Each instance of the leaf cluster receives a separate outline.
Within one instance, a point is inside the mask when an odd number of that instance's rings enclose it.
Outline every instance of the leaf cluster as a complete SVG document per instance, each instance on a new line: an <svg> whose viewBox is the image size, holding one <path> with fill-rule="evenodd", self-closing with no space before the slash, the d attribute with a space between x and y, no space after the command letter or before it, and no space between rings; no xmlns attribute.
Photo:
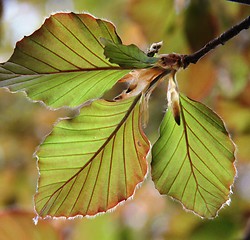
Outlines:
<svg viewBox="0 0 250 240"><path fill-rule="evenodd" d="M151 175L156 187L161 194L166 194L180 201L186 209L190 210L202 217L211 218L217 215L218 211L228 202L235 176L234 157L235 148L220 117L205 105L188 98L179 92L176 74L180 67L178 58L168 55L149 56L135 45L123 45L113 24L88 14L59 13L48 18L39 30L17 43L14 53L9 60L0 66L0 87L8 88L12 92L25 91L28 97L34 101L43 101L49 108L77 107L80 113L73 118L60 120L41 145L37 153L39 172L38 188L35 197L35 205L38 216L44 218L49 216L56 217L64 216L69 217L93 215L110 210L133 195L136 187L143 181L149 169L147 160L150 149L150 143L143 130L142 121L147 119L148 102L151 93L160 82L169 83L167 91L168 107L160 128L160 136L152 148ZM111 102L100 98L118 82L127 82L127 89Z"/></svg>

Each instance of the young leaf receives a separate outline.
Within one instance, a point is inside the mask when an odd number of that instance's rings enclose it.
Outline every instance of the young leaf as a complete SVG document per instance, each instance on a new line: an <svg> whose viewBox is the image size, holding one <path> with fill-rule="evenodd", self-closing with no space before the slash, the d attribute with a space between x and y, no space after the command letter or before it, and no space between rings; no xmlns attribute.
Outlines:
<svg viewBox="0 0 250 240"><path fill-rule="evenodd" d="M185 208L193 211L202 217L211 218L217 215L218 210L225 204L229 202L229 196L235 175L235 168L233 163L235 159L234 154L235 148L229 136L221 119L211 110L201 103L192 100L180 94L181 116L181 121L180 126L177 125L171 112L167 111L160 129L160 137L152 149L152 177L156 187L161 194L167 194L178 200L183 204Z"/></svg>
<svg viewBox="0 0 250 240"><path fill-rule="evenodd" d="M119 43L115 43L109 40L102 38L102 41L105 46L104 51L105 56L108 58L111 63L115 63L122 67L127 68L145 68L152 67L158 60L158 58L152 57L148 57L147 54L140 50L137 46L133 44L127 46Z"/></svg>
<svg viewBox="0 0 250 240"><path fill-rule="evenodd" d="M34 100L41 100L51 107L56 108L67 105L73 107L81 104L91 99L99 98L108 90L123 76L130 70L122 69L117 65L112 64L106 59L103 53L104 49L100 39L105 38L112 42L121 44L121 40L117 34L114 25L110 22L95 18L87 14L63 13L57 13L46 20L42 27L35 32L30 36L23 39L17 43L14 53L8 61L0 65L0 87L6 87L13 91L25 91L30 98Z"/></svg>
<svg viewBox="0 0 250 240"><path fill-rule="evenodd" d="M98 213L107 211L132 195L137 184L142 182L147 171L147 166L146 157L149 150L149 143L141 128L141 111L140 106L141 96L115 102L110 102L103 100L96 100L90 105L82 108L79 116L73 119L63 120L56 125L52 133L48 136L38 152L40 175L38 186L38 192L35 197L36 210L39 216L43 217L50 216L61 216L72 217L78 215L94 215Z"/></svg>

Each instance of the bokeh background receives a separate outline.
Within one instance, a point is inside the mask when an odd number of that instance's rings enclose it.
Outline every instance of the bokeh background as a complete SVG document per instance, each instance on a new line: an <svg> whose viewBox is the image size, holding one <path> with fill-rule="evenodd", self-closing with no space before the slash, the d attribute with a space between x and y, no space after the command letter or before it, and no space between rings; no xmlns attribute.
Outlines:
<svg viewBox="0 0 250 240"><path fill-rule="evenodd" d="M182 209L181 205L168 197L159 195L149 177L136 192L132 200L127 201L122 205L117 207L115 211L92 218L86 218L70 220L40 220L36 226L31 219L35 216L33 202L33 196L36 190L36 183L38 175L36 161L33 154L37 146L51 130L53 124L58 117L62 117L66 114L64 110L50 111L40 104L29 102L23 93L10 93L5 89L0 89L0 240L18 239L27 240L31 239L96 240L142 240L189 239L206 240L232 239L237 240L250 238L250 95L250 30L241 33L234 39L219 47L195 65L190 65L187 70L179 72L178 77L180 90L193 99L201 101L215 110L224 120L231 135L237 146L237 162L238 176L234 185L231 205L221 210L218 217L213 220L204 220L193 214ZM10 57L17 42L40 27L46 17L53 13L62 11L89 12L96 16L111 20L117 27L119 34L125 44L134 43L144 50L153 42L164 41L161 53L168 53L175 52L185 54L191 53L198 49L210 40L250 14L250 6L230 2L222 0L78 0L0 0L0 61L4 62ZM151 97L150 110L151 114L149 125L146 131L152 143L158 138L158 128L166 106L166 93L164 87L159 87Z"/></svg>

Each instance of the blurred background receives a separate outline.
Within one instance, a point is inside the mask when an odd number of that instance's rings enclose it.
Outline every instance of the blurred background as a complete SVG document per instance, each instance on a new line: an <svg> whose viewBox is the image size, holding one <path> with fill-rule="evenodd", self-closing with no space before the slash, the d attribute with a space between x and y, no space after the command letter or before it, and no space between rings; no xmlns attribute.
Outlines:
<svg viewBox="0 0 250 240"><path fill-rule="evenodd" d="M40 104L28 101L23 93L10 94L6 89L0 89L0 240L18 239L27 240L31 239L96 240L151 240L180 239L215 240L219 239L246 240L250 238L250 98L250 30L241 32L238 36L217 49L204 58L195 65L190 65L187 70L181 71L178 75L179 86L181 91L191 98L203 102L212 108L223 118L230 133L237 146L237 162L238 176L234 185L231 205L221 210L218 217L213 220L204 220L182 209L181 205L168 197L159 195L149 177L136 192L132 199L117 207L115 211L92 218L88 218L69 220L39 220L38 225L34 225L32 219L34 215L33 196L36 190L36 183L38 176L36 161L33 154L37 146L49 132L57 118L65 115L64 110L50 111ZM250 14L250 6L235 3L222 0L71 0L0 0L0 62L7 61L14 49L15 43L39 28L46 17L53 13L62 11L87 12L99 17L109 19L117 26L118 32L125 44L134 43L144 50L153 42L164 41L161 53L169 53L173 52L185 54L192 53L212 39ZM166 104L166 94L164 88L158 88L151 98L150 109L151 115L149 125L146 131L152 143L157 139L159 126Z"/></svg>

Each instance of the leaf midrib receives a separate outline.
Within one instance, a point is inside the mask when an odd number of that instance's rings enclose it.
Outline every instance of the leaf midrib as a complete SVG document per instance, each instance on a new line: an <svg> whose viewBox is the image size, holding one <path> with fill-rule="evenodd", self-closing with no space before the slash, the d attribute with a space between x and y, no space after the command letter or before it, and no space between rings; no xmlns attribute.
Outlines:
<svg viewBox="0 0 250 240"><path fill-rule="evenodd" d="M82 170L86 168L89 164L91 164L94 159L106 146L109 142L115 135L128 118L129 116L132 112L137 103L140 99L141 98L141 94L139 94L134 100L127 112L123 118L119 123L115 129L110 135L107 139L103 144L89 160L80 168L78 172L77 172L70 178L61 186L55 191L53 193L49 198L44 205L43 210L42 208L41 213L44 211L48 203L56 193L62 190L66 184L67 184L73 179L79 175Z"/></svg>
<svg viewBox="0 0 250 240"><path fill-rule="evenodd" d="M195 197L194 195L193 209L195 209L197 191L199 193L205 204L208 211L209 211L210 215L213 215L209 208L208 208L206 200L202 194L201 193L199 189L199 184L197 178L191 158L189 146L189 142L187 130L185 116L184 117L183 107L181 101L180 102L181 118L183 122L183 127L184 135L186 143L187 158L188 158L190 166L191 173L193 176L196 184Z"/></svg>
<svg viewBox="0 0 250 240"><path fill-rule="evenodd" d="M98 71L115 70L123 71L124 70L132 70L134 69L130 67L126 68L126 67L113 66L111 67L107 67L89 68L83 68L72 70L66 70L60 71L60 70L56 72L46 72L42 73L36 72L33 74L28 74L16 73L10 70L5 68L7 70L13 72L8 74L10 75L14 74L12 75L25 76L43 75L59 74L68 73L83 72ZM27 67L21 65L14 62L9 62L7 63L12 63L19 66L24 67L28 69ZM4 64L0 65L4 68ZM34 70L29 69L29 70L34 72Z"/></svg>

